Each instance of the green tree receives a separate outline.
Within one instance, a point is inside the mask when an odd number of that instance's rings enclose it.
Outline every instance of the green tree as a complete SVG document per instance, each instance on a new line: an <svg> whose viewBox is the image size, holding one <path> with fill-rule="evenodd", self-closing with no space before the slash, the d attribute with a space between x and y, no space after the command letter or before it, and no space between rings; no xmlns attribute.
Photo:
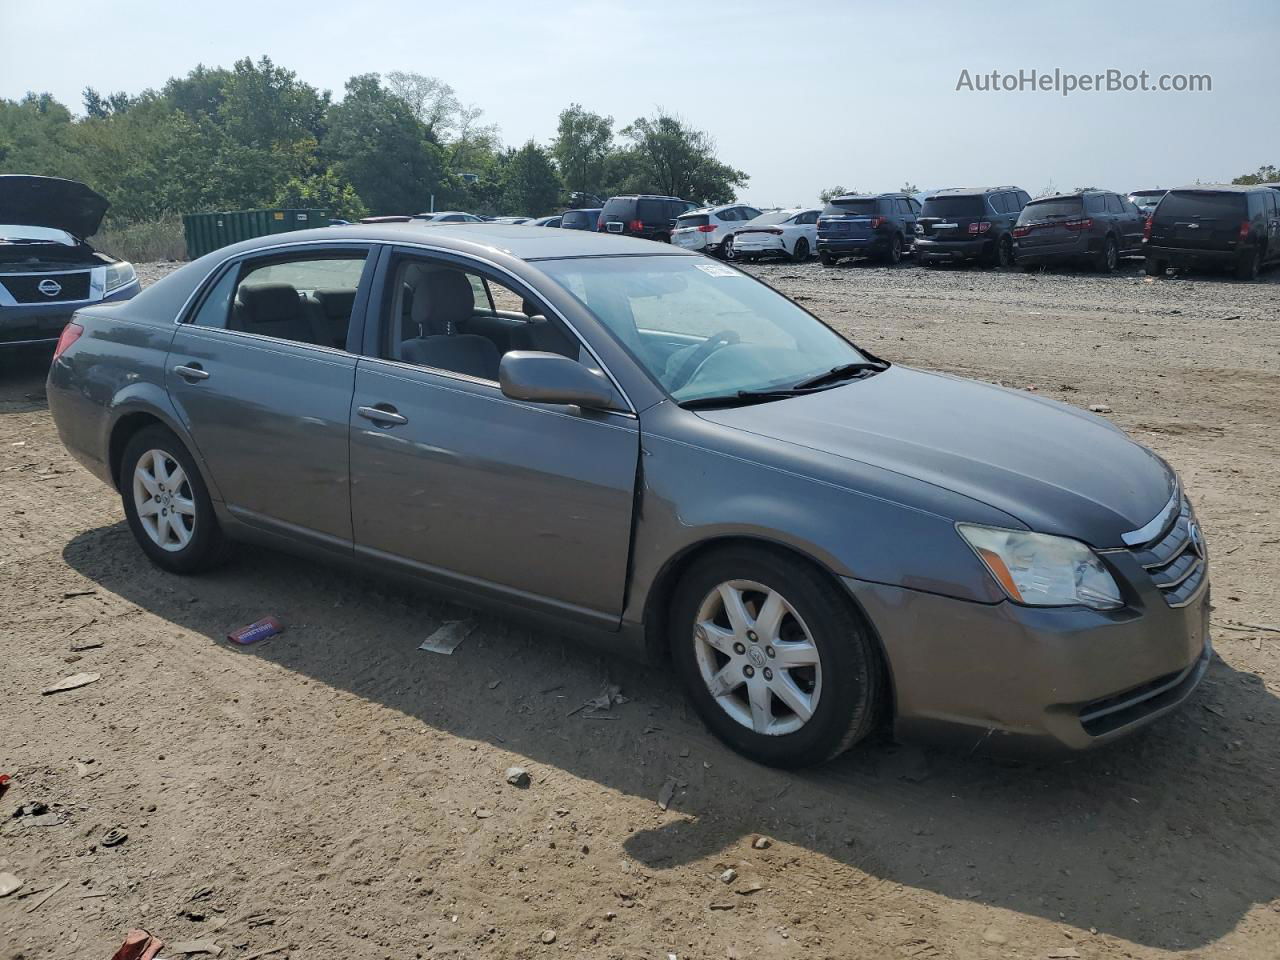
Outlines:
<svg viewBox="0 0 1280 960"><path fill-rule="evenodd" d="M854 190L850 190L841 185L837 185L821 190L818 195L819 199L823 204L828 203L835 197L857 192Z"/></svg>
<svg viewBox="0 0 1280 960"><path fill-rule="evenodd" d="M497 126L482 122L483 110L477 106L462 103L453 87L438 78L413 72L393 71L386 76L387 89L405 104L424 127L427 138L445 148L445 155L450 172L480 175L487 171L500 147Z"/></svg>
<svg viewBox="0 0 1280 960"><path fill-rule="evenodd" d="M550 213L558 208L563 186L549 152L531 140L522 147L512 152L505 165L503 176L502 204L508 212L537 217Z"/></svg>
<svg viewBox="0 0 1280 960"><path fill-rule="evenodd" d="M174 108L193 118L201 114L216 117L225 98L224 92L232 73L224 68L209 68L199 64L183 78L170 78L161 90L160 96Z"/></svg>
<svg viewBox="0 0 1280 960"><path fill-rule="evenodd" d="M714 139L706 132L694 129L677 116L659 110L651 117L639 118L620 132L630 142L639 159L642 173L654 192L709 203L724 203L734 199L735 189L744 186L749 178L747 174L722 162L716 157Z"/></svg>
<svg viewBox="0 0 1280 960"><path fill-rule="evenodd" d="M904 184L899 188L899 192L910 195L914 195L921 192L919 187L909 181L904 181Z"/></svg>
<svg viewBox="0 0 1280 960"><path fill-rule="evenodd" d="M321 156L337 174L351 184L370 211L376 214L413 213L427 209L431 195L441 193L446 185L441 148L429 141L424 127L402 100L385 89L377 73L353 76L346 82L346 94L342 101L331 107L327 115L328 133L322 144Z"/></svg>
<svg viewBox="0 0 1280 960"><path fill-rule="evenodd" d="M566 188L571 192L601 193L603 186L608 158L613 148L613 118L588 111L578 103L574 103L560 113L556 138L552 141L551 149Z"/></svg>
<svg viewBox="0 0 1280 960"><path fill-rule="evenodd" d="M326 210L329 216L349 220L357 220L367 215L368 209L350 183L345 181L331 169L304 179L292 178L281 190L274 200L274 206L290 208L318 208Z"/></svg>
<svg viewBox="0 0 1280 960"><path fill-rule="evenodd" d="M1237 177L1232 180L1232 184L1249 185L1280 182L1280 167L1273 165L1262 165L1254 173L1246 174Z"/></svg>

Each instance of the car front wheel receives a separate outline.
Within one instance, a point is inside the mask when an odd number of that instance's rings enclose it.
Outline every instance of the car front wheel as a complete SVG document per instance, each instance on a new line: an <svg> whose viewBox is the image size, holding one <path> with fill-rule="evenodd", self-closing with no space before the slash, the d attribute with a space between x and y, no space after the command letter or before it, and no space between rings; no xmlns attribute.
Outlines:
<svg viewBox="0 0 1280 960"><path fill-rule="evenodd" d="M828 761L866 736L880 719L886 676L877 651L857 609L823 572L801 560L763 549L729 548L704 557L682 578L672 608L670 641L677 670L698 713L713 732L735 750L760 763L780 767L801 767Z"/></svg>
<svg viewBox="0 0 1280 960"><path fill-rule="evenodd" d="M216 566L227 556L226 543L214 512L208 491L192 457L178 437L165 427L157 425L139 431L128 442L121 463L120 486L124 510L129 527L142 549L155 564L174 573L191 574Z"/></svg>

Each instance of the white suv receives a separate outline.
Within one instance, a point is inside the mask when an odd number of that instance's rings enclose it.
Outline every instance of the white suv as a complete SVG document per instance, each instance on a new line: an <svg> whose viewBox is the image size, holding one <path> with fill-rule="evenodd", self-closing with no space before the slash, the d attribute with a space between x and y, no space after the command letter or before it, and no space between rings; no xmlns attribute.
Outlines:
<svg viewBox="0 0 1280 960"><path fill-rule="evenodd" d="M732 204L692 210L678 217L671 235L671 242L683 248L711 253L727 258L732 256L733 232L760 215L760 210L741 204Z"/></svg>

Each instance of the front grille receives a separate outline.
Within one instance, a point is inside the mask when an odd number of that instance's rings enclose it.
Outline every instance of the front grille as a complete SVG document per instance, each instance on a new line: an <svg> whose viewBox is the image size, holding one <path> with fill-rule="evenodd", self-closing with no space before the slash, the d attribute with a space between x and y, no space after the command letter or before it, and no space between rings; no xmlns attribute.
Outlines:
<svg viewBox="0 0 1280 960"><path fill-rule="evenodd" d="M50 303L85 300L89 298L90 280L90 270L69 273L45 274L17 274L0 276L0 283L18 303L25 304ZM50 294L40 289L42 282L49 286L48 280L57 285L57 289Z"/></svg>
<svg viewBox="0 0 1280 960"><path fill-rule="evenodd" d="M1207 573L1207 553L1189 501L1182 496L1179 512L1171 526L1154 541L1132 550L1136 558L1148 572L1171 607L1185 606L1196 594Z"/></svg>

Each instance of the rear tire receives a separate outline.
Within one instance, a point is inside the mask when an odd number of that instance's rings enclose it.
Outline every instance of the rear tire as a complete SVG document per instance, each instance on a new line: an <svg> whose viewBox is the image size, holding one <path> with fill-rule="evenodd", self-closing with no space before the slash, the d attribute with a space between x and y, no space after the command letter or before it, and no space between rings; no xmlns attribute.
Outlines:
<svg viewBox="0 0 1280 960"><path fill-rule="evenodd" d="M834 257L826 251L819 251L818 255L820 262L823 266L832 266L837 262L837 258Z"/></svg>
<svg viewBox="0 0 1280 960"><path fill-rule="evenodd" d="M1005 236L998 240L995 263L997 267L1006 269L1014 265L1014 255L1011 237Z"/></svg>
<svg viewBox="0 0 1280 960"><path fill-rule="evenodd" d="M1237 279L1243 281L1252 281L1258 279L1261 271L1262 255L1261 250L1254 250L1252 254L1238 262L1235 273Z"/></svg>
<svg viewBox="0 0 1280 960"><path fill-rule="evenodd" d="M796 240L791 256L791 261L799 263L809 260L810 253L807 238L801 237Z"/></svg>
<svg viewBox="0 0 1280 960"><path fill-rule="evenodd" d="M721 243L719 252L721 257L727 261L735 260L736 256L734 249L734 239L732 233Z"/></svg>
<svg viewBox="0 0 1280 960"><path fill-rule="evenodd" d="M884 259L887 264L892 265L897 265L901 261L903 253L903 241L900 235L895 233L891 240L889 249L885 255Z"/></svg>
<svg viewBox="0 0 1280 960"><path fill-rule="evenodd" d="M675 667L694 706L708 727L730 747L757 762L786 769L827 762L869 734L880 720L885 700L886 672L870 630L850 598L822 570L793 556L764 548L737 546L716 551L696 561L682 578L672 603L669 637ZM727 594L743 603L737 629L724 598ZM769 604L782 611L770 628Z"/></svg>
<svg viewBox="0 0 1280 960"><path fill-rule="evenodd" d="M206 486L194 460L181 440L166 427L155 425L140 430L128 441L121 461L119 482L124 510L129 527L144 552L153 563L169 572L186 575L210 569L225 561L229 553L229 545L221 530Z"/></svg>
<svg viewBox="0 0 1280 960"><path fill-rule="evenodd" d="M1113 236L1107 236L1104 240L1103 246L1094 262L1095 269L1100 272L1109 273L1113 272L1118 264L1119 254L1118 244Z"/></svg>

